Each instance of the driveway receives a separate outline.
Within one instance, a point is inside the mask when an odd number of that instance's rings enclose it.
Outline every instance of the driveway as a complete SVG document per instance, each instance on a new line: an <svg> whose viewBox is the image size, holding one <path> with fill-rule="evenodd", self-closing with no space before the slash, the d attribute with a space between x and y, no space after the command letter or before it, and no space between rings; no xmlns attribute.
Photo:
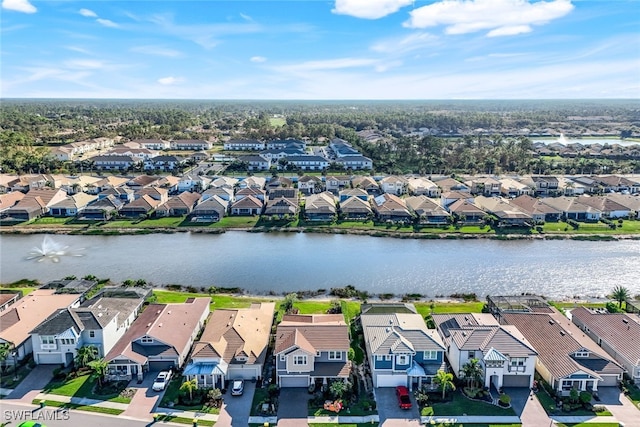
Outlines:
<svg viewBox="0 0 640 427"><path fill-rule="evenodd" d="M620 391L618 387L598 387L598 395L600 399L600 402L595 402L596 404L605 405L615 418L626 426L629 427L640 425L640 408L636 408L627 396L626 396Z"/></svg>
<svg viewBox="0 0 640 427"><path fill-rule="evenodd" d="M395 392L395 388L389 387L374 389L375 399L377 403L377 407L380 420L380 427L391 427L420 426L420 418L417 403L411 394L411 400L413 404L411 409L407 410L400 409Z"/></svg>
<svg viewBox="0 0 640 427"><path fill-rule="evenodd" d="M229 389L224 396L224 403L219 415L218 420L215 425L221 427L245 427L249 424L248 421L252 402L255 390L256 384L245 380L244 391L241 396L232 396Z"/></svg>
<svg viewBox="0 0 640 427"><path fill-rule="evenodd" d="M288 427L307 426L308 410L308 401L310 398L307 388L282 388L278 399L279 403L278 408L278 427Z"/></svg>
<svg viewBox="0 0 640 427"><path fill-rule="evenodd" d="M32 370L6 399L11 399L22 400L30 404L32 401L49 382L53 377L53 371L61 365L36 365Z"/></svg>
<svg viewBox="0 0 640 427"><path fill-rule="evenodd" d="M138 419L147 419L151 420L153 411L164 395L164 391L158 392L152 390L152 386L158 372L146 372L142 383L138 384L136 378L129 383L128 387L137 390L131 401L128 408L122 415Z"/></svg>
<svg viewBox="0 0 640 427"><path fill-rule="evenodd" d="M519 416L524 426L547 426L551 425L551 420L535 395L529 388L513 388L504 388L503 391L511 397L511 404L517 416Z"/></svg>

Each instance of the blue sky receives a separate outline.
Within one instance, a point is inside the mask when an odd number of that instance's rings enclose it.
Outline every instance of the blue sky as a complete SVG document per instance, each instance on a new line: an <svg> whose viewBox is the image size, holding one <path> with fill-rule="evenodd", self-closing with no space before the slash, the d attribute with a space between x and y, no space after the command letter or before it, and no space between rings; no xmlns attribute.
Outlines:
<svg viewBox="0 0 640 427"><path fill-rule="evenodd" d="M1 97L241 99L507 99L640 98L640 0L447 0L367 0L139 1L1 0Z"/></svg>

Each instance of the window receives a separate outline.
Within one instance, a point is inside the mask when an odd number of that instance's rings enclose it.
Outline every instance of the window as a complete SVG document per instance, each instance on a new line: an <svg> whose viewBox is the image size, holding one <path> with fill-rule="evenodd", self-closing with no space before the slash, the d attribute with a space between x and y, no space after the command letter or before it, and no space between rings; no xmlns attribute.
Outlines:
<svg viewBox="0 0 640 427"><path fill-rule="evenodd" d="M342 352L338 351L329 351L328 354L328 359L331 360L342 360Z"/></svg>
<svg viewBox="0 0 640 427"><path fill-rule="evenodd" d="M575 352L575 357L578 358L588 358L589 356L589 352L587 351L577 351L579 352Z"/></svg>
<svg viewBox="0 0 640 427"><path fill-rule="evenodd" d="M469 351L468 354L468 358L471 359L475 358L475 351Z"/></svg>
<svg viewBox="0 0 640 427"><path fill-rule="evenodd" d="M90 332L89 330L89 336L92 338L96 337L95 336L95 331L91 330Z"/></svg>
<svg viewBox="0 0 640 427"><path fill-rule="evenodd" d="M398 355L396 358L396 363L400 365L407 365L409 362L409 356L407 355Z"/></svg>
<svg viewBox="0 0 640 427"><path fill-rule="evenodd" d="M305 355L296 355L295 357L294 355L293 364L296 365L306 365L307 363L307 356Z"/></svg>
<svg viewBox="0 0 640 427"><path fill-rule="evenodd" d="M55 340L53 336L41 336L40 338L42 343L41 347L44 349L55 349L56 345Z"/></svg>
<svg viewBox="0 0 640 427"><path fill-rule="evenodd" d="M385 361L391 361L392 356L390 355L385 355L384 358Z"/></svg>
<svg viewBox="0 0 640 427"><path fill-rule="evenodd" d="M434 350L429 350L431 351L425 351L424 354L424 359L427 360L436 360L438 357L438 351Z"/></svg>
<svg viewBox="0 0 640 427"><path fill-rule="evenodd" d="M286 356L283 354L280 355L280 360L283 361L287 360L286 359Z"/></svg>
<svg viewBox="0 0 640 427"><path fill-rule="evenodd" d="M144 343L153 343L153 338L146 336L145 336L141 338L141 342Z"/></svg>
<svg viewBox="0 0 640 427"><path fill-rule="evenodd" d="M510 361L510 365L509 370L512 371L523 371L525 370L526 358L511 358Z"/></svg>

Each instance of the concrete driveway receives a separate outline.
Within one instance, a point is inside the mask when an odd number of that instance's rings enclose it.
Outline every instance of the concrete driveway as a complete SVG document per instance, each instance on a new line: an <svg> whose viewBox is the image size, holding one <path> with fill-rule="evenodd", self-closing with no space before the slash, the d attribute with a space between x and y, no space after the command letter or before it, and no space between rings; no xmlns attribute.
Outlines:
<svg viewBox="0 0 640 427"><path fill-rule="evenodd" d="M523 426L547 426L551 425L551 420L535 395L529 388L513 388L504 388L503 391L511 397L511 404L517 416L521 418Z"/></svg>
<svg viewBox="0 0 640 427"><path fill-rule="evenodd" d="M283 388L280 390L278 410L278 427L290 427L307 426L308 410L308 401L310 398L307 388Z"/></svg>
<svg viewBox="0 0 640 427"><path fill-rule="evenodd" d="M616 419L627 427L640 426L640 408L636 408L627 396L626 396L620 391L618 387L598 387L598 394L600 401L594 404L605 405Z"/></svg>
<svg viewBox="0 0 640 427"><path fill-rule="evenodd" d="M216 426L223 427L245 427L249 424L248 421L251 409L252 402L255 391L256 384L249 381L245 381L243 394L240 396L232 396L230 389L224 396L224 403L219 415L218 421L216 422Z"/></svg>
<svg viewBox="0 0 640 427"><path fill-rule="evenodd" d="M380 426L385 427L391 427L420 426L420 418L417 403L411 394L411 400L413 404L411 409L400 409L396 395L395 388L391 387L374 389L375 398L380 419Z"/></svg>
<svg viewBox="0 0 640 427"><path fill-rule="evenodd" d="M129 383L128 387L136 390L135 394L132 399L127 409L122 415L139 419L152 419L152 413L161 400L165 391L157 392L152 390L152 386L158 373L159 372L146 372L142 383L138 384L136 378Z"/></svg>
<svg viewBox="0 0 640 427"><path fill-rule="evenodd" d="M30 404L31 402L49 382L53 377L53 371L61 365L37 365L32 370L14 390L9 394L8 399L22 400Z"/></svg>

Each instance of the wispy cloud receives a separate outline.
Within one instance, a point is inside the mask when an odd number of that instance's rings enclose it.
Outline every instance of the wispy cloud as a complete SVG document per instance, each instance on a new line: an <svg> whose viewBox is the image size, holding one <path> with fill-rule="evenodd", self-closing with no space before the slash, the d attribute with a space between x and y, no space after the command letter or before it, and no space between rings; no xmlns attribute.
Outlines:
<svg viewBox="0 0 640 427"><path fill-rule="evenodd" d="M37 8L31 4L28 0L2 0L2 8L8 10L31 14L37 12Z"/></svg>
<svg viewBox="0 0 640 427"><path fill-rule="evenodd" d="M368 19L378 19L396 12L403 7L412 4L415 0L336 0L334 9L331 9L333 13L338 14L347 15L359 18Z"/></svg>
<svg viewBox="0 0 640 427"><path fill-rule="evenodd" d="M288 72L309 72L325 70L336 70L348 68L370 67L379 63L379 60L375 59L361 58L341 58L337 59L333 59L313 61L308 61L296 64L285 65L276 67L276 70Z"/></svg>
<svg viewBox="0 0 640 427"><path fill-rule="evenodd" d="M80 59L69 60L64 62L64 64L67 68L74 69L100 69L105 66L104 62L98 60Z"/></svg>
<svg viewBox="0 0 640 427"><path fill-rule="evenodd" d="M87 49L81 47L75 46L65 46L65 49L76 52L81 53L88 55L92 55L93 53Z"/></svg>
<svg viewBox="0 0 640 427"><path fill-rule="evenodd" d="M182 82L184 80L181 78L172 76L168 76L166 77L160 78L156 81L162 85L171 85Z"/></svg>
<svg viewBox="0 0 640 427"><path fill-rule="evenodd" d="M407 53L433 46L439 44L439 37L425 32L417 32L407 36L390 38L378 41L371 46L371 50L382 53L387 53L400 54Z"/></svg>
<svg viewBox="0 0 640 427"><path fill-rule="evenodd" d="M267 61L267 58L263 56L254 56L250 58L250 61L256 63L262 63Z"/></svg>
<svg viewBox="0 0 640 427"><path fill-rule="evenodd" d="M130 51L136 53L140 53L149 55L165 57L174 58L182 56L182 52L174 49L167 48L162 46L148 45L142 46L136 46L131 48Z"/></svg>
<svg viewBox="0 0 640 427"><path fill-rule="evenodd" d="M242 13L240 13L240 17L246 21L251 22L253 22L254 21L252 17L246 14Z"/></svg>
<svg viewBox="0 0 640 427"><path fill-rule="evenodd" d="M112 28L116 28L120 25L108 19L98 18L95 21L102 25L106 27Z"/></svg>
<svg viewBox="0 0 640 427"><path fill-rule="evenodd" d="M444 25L446 34L464 34L488 30L487 36L492 37L513 35L532 32L532 25L542 25L566 15L572 11L574 7L569 0L559 0L532 2L524 0L444 0L415 9L410 12L410 19L403 24L407 28L424 28Z"/></svg>
<svg viewBox="0 0 640 427"><path fill-rule="evenodd" d="M83 8L79 10L79 14L85 17L96 18L99 16L93 11L89 9Z"/></svg>

